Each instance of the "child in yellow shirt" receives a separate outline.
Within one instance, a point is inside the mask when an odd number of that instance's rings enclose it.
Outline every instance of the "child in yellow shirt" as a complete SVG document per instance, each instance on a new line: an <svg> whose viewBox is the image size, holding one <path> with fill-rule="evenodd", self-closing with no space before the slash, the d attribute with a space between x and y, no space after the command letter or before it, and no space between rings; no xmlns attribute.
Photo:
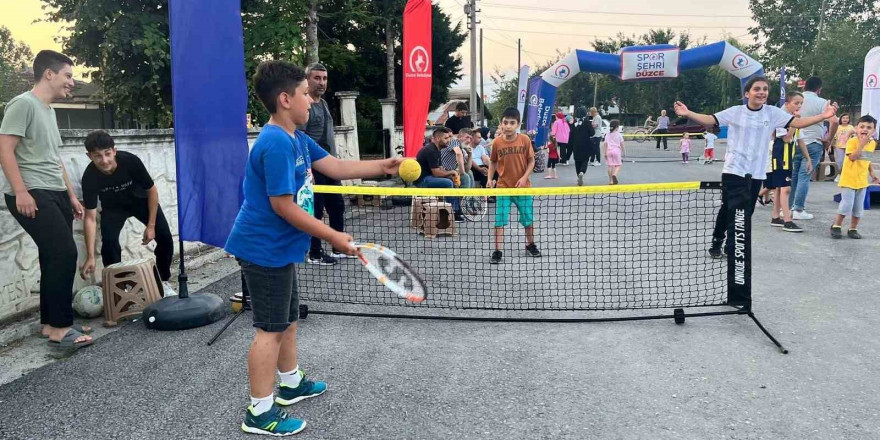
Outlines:
<svg viewBox="0 0 880 440"><path fill-rule="evenodd" d="M831 226L831 237L837 239L842 238L842 224L847 215L851 215L851 223L847 236L854 239L862 238L856 229L863 214L864 202L869 175L873 183L880 183L880 179L874 174L871 164L875 149L876 143L872 138L877 122L875 118L865 115L860 118L856 130L856 137L849 140L846 144L844 164L839 183L841 190L841 198L835 223Z"/></svg>

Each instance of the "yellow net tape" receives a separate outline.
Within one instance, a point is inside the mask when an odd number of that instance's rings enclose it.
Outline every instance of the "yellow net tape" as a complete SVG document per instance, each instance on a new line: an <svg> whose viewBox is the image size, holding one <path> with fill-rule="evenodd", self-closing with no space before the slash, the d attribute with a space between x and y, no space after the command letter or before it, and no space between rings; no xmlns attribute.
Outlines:
<svg viewBox="0 0 880 440"><path fill-rule="evenodd" d="M451 197L484 196L547 196L570 195L604 194L650 192L689 191L699 190L702 182L694 181L692 182L656 183L648 184L630 184L572 187L544 187L522 188L476 189L441 189L361 186L338 186L316 185L314 189L316 193L385 196Z"/></svg>

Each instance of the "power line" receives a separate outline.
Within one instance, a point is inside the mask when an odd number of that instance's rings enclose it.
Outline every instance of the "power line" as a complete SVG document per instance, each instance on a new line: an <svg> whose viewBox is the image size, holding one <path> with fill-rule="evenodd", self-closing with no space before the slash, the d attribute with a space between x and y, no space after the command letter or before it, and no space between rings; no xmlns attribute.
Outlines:
<svg viewBox="0 0 880 440"><path fill-rule="evenodd" d="M532 12L554 12L571 13L594 14L633 16L668 17L707 18L747 18L751 19L752 15L727 15L705 14L675 14L653 13L623 12L599 11L576 9L546 8L544 7L536 8L532 6L514 5L488 2L482 4L483 6L498 7L509 9L515 9L528 10ZM791 15L779 15L773 17L785 17L796 18L814 16L818 16L815 14L795 14Z"/></svg>
<svg viewBox="0 0 880 440"><path fill-rule="evenodd" d="M568 33L554 32L534 31L507 29L491 28L485 27L482 29L498 31L502 32L506 31L524 33L538 34L551 35L557 35L572 36L594 38L611 38L611 36L598 35L590 34L578 34Z"/></svg>
<svg viewBox="0 0 880 440"><path fill-rule="evenodd" d="M484 39L499 45L510 48L510 49L517 50L517 47L507 44L485 36L484 33ZM553 58L558 55L549 55L541 53L530 51L523 49L522 51L525 53L544 57ZM491 30L486 28L482 28L485 30Z"/></svg>
<svg viewBox="0 0 880 440"><path fill-rule="evenodd" d="M504 20L532 22L551 24L566 24L587 25L604 26L627 27L662 28L705 28L709 29L728 28L748 28L752 25L678 25L656 24L625 24L604 22L565 21L565 20L525 18L515 17L507 17L483 15L482 18L492 19L492 18Z"/></svg>
<svg viewBox="0 0 880 440"><path fill-rule="evenodd" d="M484 27L483 29L491 30L504 31L510 31L514 32L534 34L551 35L557 35L574 37L595 38L616 38L616 36L607 35L585 34L578 34L563 32L532 31L522 30L505 29L489 28ZM749 35L748 33L740 35L743 36Z"/></svg>

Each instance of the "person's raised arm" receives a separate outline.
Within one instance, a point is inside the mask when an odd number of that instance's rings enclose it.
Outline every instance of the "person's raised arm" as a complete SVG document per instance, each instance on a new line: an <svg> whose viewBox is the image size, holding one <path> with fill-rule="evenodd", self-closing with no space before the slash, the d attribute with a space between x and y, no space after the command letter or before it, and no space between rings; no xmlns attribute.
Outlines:
<svg viewBox="0 0 880 440"><path fill-rule="evenodd" d="M821 114L810 117L796 117L790 122L789 127L800 128L808 127L809 126L820 123L826 119L834 118L838 109L826 101L825 108Z"/></svg>
<svg viewBox="0 0 880 440"><path fill-rule="evenodd" d="M709 127L717 125L717 121L713 115L700 114L689 110L685 104L677 100L674 105L674 110L676 115L690 119L702 125Z"/></svg>
<svg viewBox="0 0 880 440"><path fill-rule="evenodd" d="M392 158L381 160L358 161L341 160L329 155L312 163L313 168L323 174L335 180L341 180L376 177L387 175L393 175L397 174L400 163L404 158Z"/></svg>

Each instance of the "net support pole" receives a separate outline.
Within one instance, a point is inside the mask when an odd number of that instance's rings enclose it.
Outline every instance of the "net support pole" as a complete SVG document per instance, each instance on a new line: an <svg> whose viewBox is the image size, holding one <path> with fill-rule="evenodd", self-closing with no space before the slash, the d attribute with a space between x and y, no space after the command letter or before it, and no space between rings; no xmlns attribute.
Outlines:
<svg viewBox="0 0 880 440"><path fill-rule="evenodd" d="M751 174L745 174L745 184L742 188L732 187L724 188L723 200L728 203L727 216L727 234L728 248L728 303L733 306L740 306L756 324L759 328L784 355L789 352L781 344L760 322L753 313L751 289L752 259L751 238L752 234L751 221L755 201L751 197L753 190L752 185L759 183L753 182Z"/></svg>

